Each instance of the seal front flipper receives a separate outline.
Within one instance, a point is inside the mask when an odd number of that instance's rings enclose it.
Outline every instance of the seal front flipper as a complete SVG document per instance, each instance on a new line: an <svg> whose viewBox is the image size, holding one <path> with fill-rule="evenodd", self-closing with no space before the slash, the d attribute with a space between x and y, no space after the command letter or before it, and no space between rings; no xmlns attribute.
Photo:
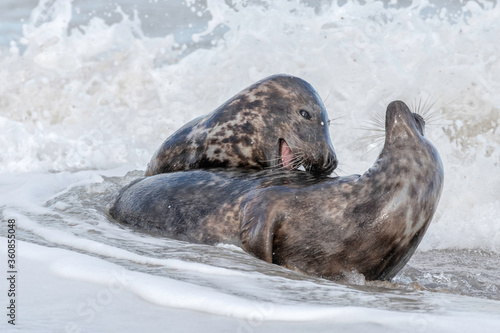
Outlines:
<svg viewBox="0 0 500 333"><path fill-rule="evenodd" d="M279 225L279 221L276 212L271 209L272 202L268 201L264 202L261 200L262 196L258 195L253 199L246 203L243 209L243 214L240 229L240 236L242 244L242 248L246 251L254 255L258 258L271 263L273 262L273 248L274 234Z"/></svg>

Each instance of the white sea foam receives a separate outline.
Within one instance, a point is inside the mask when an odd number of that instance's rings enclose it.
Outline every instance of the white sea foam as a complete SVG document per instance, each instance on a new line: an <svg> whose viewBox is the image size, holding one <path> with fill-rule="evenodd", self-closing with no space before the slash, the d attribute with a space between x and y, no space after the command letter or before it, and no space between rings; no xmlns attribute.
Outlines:
<svg viewBox="0 0 500 333"><path fill-rule="evenodd" d="M489 301L477 301L485 310L484 315L462 312L458 317L455 309L444 313L389 312L382 310L355 307L317 306L296 304L292 305L256 301L224 293L214 289L176 280L166 277L156 276L127 270L120 266L96 258L66 250L44 247L19 241L21 267L24 271L23 284L29 287L31 299L44 299L58 315L64 314L59 321L52 318L53 326L68 331L74 327L89 329L100 327L99 317L113 317L120 316L128 323L128 319L123 316L123 311L139 311L145 314L150 311L158 312L152 305L192 311L180 313L182 321L194 316L200 317L200 313L222 316L220 320L230 320L232 325L240 330L271 326L277 321L292 322L296 325L305 325L309 322L323 323L323 325L351 325L373 327L377 332L381 326L386 331L394 331L404 326L408 331L417 332L421 329L433 332L453 332L464 329L474 330L479 324L484 332L493 332L498 322L488 313L495 308L488 310ZM57 291L61 286L83 288L84 293L76 292L68 293L63 301ZM158 320L142 323L147 327L158 328L165 325L160 314L156 314ZM121 320L117 322L107 320L104 327L109 330L111 325L122 326ZM32 329L38 324L23 320L21 327ZM1 247L0 253L5 254L5 248ZM460 303L459 296L456 303Z"/></svg>

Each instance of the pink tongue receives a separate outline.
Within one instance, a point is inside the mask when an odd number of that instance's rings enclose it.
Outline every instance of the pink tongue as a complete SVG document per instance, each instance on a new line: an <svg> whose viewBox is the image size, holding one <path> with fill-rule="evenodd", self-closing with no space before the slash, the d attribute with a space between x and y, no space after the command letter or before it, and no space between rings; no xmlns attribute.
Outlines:
<svg viewBox="0 0 500 333"><path fill-rule="evenodd" d="M281 149L281 158L284 169L285 168L291 169L292 167L292 165L291 164L294 157L294 155L288 145L285 140L282 140Z"/></svg>

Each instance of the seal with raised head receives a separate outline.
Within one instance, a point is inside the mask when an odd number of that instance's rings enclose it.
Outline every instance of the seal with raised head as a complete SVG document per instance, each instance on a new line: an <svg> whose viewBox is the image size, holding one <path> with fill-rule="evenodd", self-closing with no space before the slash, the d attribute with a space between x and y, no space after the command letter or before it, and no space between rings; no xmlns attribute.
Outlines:
<svg viewBox="0 0 500 333"><path fill-rule="evenodd" d="M274 75L258 82L245 89L230 99L211 113L193 120L181 128L171 136L157 149L148 165L145 176L184 170L220 168L237 168L258 170L282 168L293 169L302 166L313 174L330 174L336 167L338 162L329 136L328 115L318 94L312 86L302 79L288 75Z"/></svg>
<svg viewBox="0 0 500 333"><path fill-rule="evenodd" d="M442 164L437 150L424 136L425 123L422 117L411 112L403 102L395 101L388 106L386 114L386 135L384 147L373 166L362 175L332 178L317 178L302 172L279 171L254 173L228 172L191 171L159 175L138 180L122 190L110 211L111 215L119 221L147 231L186 241L211 244L232 243L261 259L315 276L336 279L344 273L355 271L364 275L369 280L392 278L407 262L420 242L436 210L441 193L444 178Z"/></svg>

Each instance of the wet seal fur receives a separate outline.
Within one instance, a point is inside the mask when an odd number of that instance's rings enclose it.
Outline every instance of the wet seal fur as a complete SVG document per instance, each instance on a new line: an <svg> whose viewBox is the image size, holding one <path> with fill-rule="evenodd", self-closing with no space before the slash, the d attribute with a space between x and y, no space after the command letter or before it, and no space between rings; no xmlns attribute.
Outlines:
<svg viewBox="0 0 500 333"><path fill-rule="evenodd" d="M390 279L407 263L421 240L436 210L443 186L443 167L437 150L424 136L424 121L419 115L411 113L403 102L395 101L388 106L386 114L386 135L384 147L374 165L362 175L332 178L317 178L302 172L279 171L256 173L252 176L243 172L225 172L193 171L159 175L142 179L124 188L109 213L119 221L150 232L192 242L214 244L221 242L235 244L261 259L315 276L336 279L344 273L355 271L364 275L367 280Z"/></svg>
<svg viewBox="0 0 500 333"><path fill-rule="evenodd" d="M316 174L330 174L336 167L338 162L329 135L327 112L318 94L310 84L299 78L288 75L274 75L258 82L240 92L211 113L193 120L181 128L171 136L157 149L148 165L145 176L184 170L220 168L238 168L258 170L282 167L292 169L302 165L306 170Z"/></svg>

